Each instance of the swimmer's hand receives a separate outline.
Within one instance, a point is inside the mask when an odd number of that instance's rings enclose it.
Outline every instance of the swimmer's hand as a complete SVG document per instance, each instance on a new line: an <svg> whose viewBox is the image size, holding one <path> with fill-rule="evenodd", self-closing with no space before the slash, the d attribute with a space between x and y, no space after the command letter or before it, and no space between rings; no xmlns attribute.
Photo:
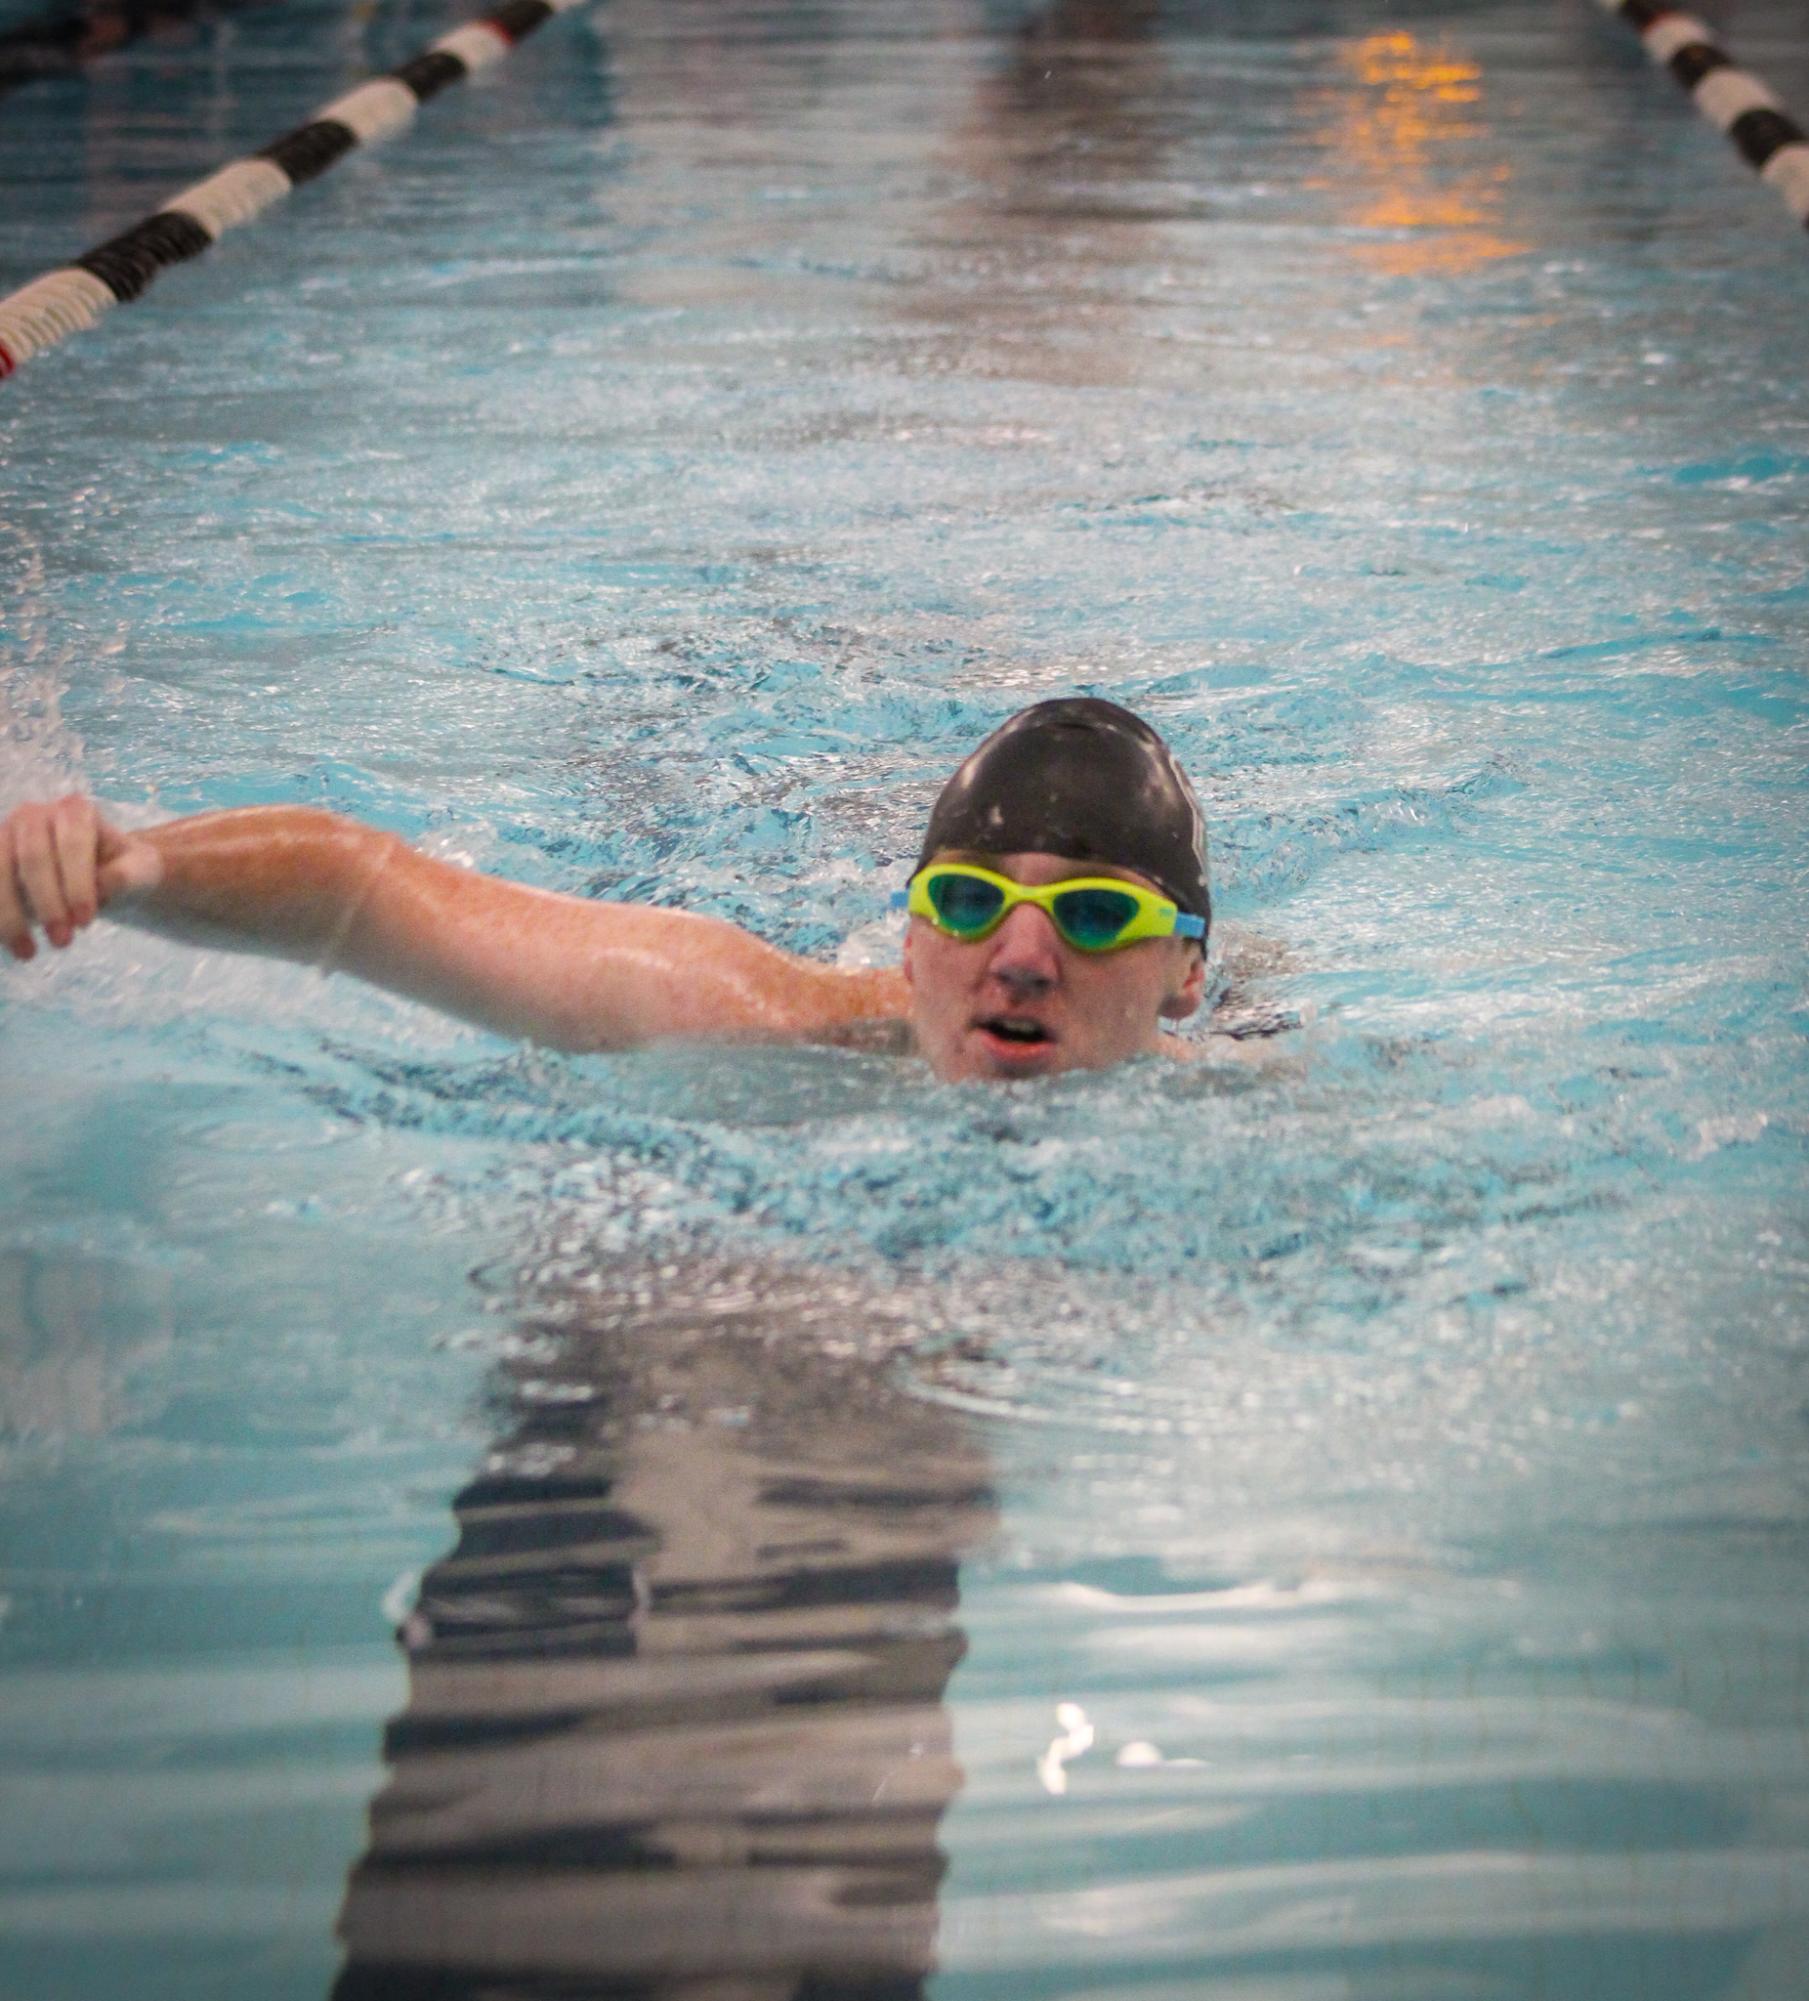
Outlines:
<svg viewBox="0 0 1809 2001"><path fill-rule="evenodd" d="M150 842L111 825L88 798L71 794L48 804L25 804L0 821L0 939L16 959L28 962L38 951L34 931L40 929L51 946L64 949L112 901L155 888L163 876L163 858Z"/></svg>

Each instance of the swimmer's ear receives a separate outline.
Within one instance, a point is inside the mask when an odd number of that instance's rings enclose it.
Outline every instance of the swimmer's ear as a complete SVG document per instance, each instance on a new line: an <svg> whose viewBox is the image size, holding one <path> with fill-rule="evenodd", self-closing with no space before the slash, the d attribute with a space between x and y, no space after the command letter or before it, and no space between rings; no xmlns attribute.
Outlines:
<svg viewBox="0 0 1809 2001"><path fill-rule="evenodd" d="M1159 1012L1162 1018L1179 1021L1191 1016L1200 1006L1204 995L1206 968L1205 951L1198 945L1189 941L1184 946L1181 976L1160 1004Z"/></svg>

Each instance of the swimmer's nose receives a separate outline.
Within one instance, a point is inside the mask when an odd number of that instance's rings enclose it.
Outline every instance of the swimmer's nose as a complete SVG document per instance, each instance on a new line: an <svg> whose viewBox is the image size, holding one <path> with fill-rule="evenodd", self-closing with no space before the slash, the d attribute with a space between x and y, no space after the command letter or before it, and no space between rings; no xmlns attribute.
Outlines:
<svg viewBox="0 0 1809 2001"><path fill-rule="evenodd" d="M1038 992L1055 984L1060 975L1059 937L1049 916L1034 905L1022 904L1013 909L991 940L993 949L987 968L989 974L1020 993Z"/></svg>

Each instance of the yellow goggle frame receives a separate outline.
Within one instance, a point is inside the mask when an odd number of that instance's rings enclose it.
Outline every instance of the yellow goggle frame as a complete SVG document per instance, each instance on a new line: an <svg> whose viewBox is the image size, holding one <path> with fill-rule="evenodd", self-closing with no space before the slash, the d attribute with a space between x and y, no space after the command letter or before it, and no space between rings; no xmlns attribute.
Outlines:
<svg viewBox="0 0 1809 2001"><path fill-rule="evenodd" d="M1206 927L1200 916L1180 911L1172 901L1138 884L1117 878L1077 877L1038 887L1027 886L972 863L932 862L914 875L905 891L894 893L891 904L927 921L946 935L975 943L994 932L1017 905L1030 902L1044 911L1065 943L1084 953L1105 953L1147 939L1175 936L1202 938Z"/></svg>

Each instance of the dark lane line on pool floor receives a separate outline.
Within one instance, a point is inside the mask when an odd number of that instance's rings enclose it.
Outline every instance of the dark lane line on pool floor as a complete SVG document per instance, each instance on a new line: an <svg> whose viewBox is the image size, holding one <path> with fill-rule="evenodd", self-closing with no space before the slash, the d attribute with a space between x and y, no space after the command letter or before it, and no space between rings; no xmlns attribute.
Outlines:
<svg viewBox="0 0 1809 2001"><path fill-rule="evenodd" d="M1694 16L1655 0L1599 0L1602 7L1633 25L1652 61L1665 66L1706 118L1722 130L1759 177L1775 188L1799 222L1809 231L1809 137L1775 94L1760 79L1737 66L1712 29Z"/></svg>
<svg viewBox="0 0 1809 2001"><path fill-rule="evenodd" d="M295 187L320 175L356 146L388 137L410 122L417 106L445 88L490 66L552 17L582 4L582 0L507 0L494 11L439 38L429 48L387 74L372 78L318 110L311 119L250 156L234 161L122 233L0 300L0 381L12 374L21 363L92 324L111 306L138 298L161 270L201 254L227 230L245 224Z"/></svg>

